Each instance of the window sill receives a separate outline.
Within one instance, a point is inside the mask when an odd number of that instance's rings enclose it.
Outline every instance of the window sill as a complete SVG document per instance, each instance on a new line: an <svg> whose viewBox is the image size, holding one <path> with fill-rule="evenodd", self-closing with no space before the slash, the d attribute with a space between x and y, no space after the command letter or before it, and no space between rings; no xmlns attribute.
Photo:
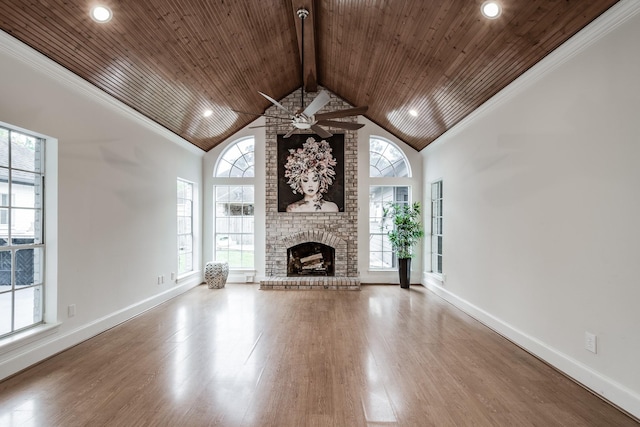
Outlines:
<svg viewBox="0 0 640 427"><path fill-rule="evenodd" d="M425 277L427 281L438 286L443 286L446 277L444 274L429 272L425 273L424 274L424 278Z"/></svg>
<svg viewBox="0 0 640 427"><path fill-rule="evenodd" d="M256 270L251 268L244 269L240 268L230 268L229 275L229 280L234 280L239 282L252 283L255 281Z"/></svg>
<svg viewBox="0 0 640 427"><path fill-rule="evenodd" d="M200 274L200 271L193 270L177 277L176 283L178 284L182 283L199 274Z"/></svg>
<svg viewBox="0 0 640 427"><path fill-rule="evenodd" d="M61 323L48 324L44 324L10 336L0 339L0 355L8 353L18 348L29 344L48 336L58 332Z"/></svg>

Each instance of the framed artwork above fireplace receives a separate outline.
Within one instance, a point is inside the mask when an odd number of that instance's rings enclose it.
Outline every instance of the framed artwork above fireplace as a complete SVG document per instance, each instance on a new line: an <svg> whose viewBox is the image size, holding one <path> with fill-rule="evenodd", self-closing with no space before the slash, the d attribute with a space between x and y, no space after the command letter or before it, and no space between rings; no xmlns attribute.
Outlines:
<svg viewBox="0 0 640 427"><path fill-rule="evenodd" d="M322 138L315 134L295 134L285 139L282 134L277 136L278 190L278 212L309 213L344 212L344 134L337 134L327 138Z"/></svg>

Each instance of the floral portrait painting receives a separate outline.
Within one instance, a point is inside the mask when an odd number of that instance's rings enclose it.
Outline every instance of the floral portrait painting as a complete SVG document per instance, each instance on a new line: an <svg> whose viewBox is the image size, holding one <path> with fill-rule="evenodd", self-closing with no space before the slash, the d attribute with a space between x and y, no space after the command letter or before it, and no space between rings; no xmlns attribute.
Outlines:
<svg viewBox="0 0 640 427"><path fill-rule="evenodd" d="M278 166L278 212L302 212L311 213L344 212L344 135L340 134L326 138L322 138L314 134L295 134L286 139L279 135L277 140Z"/></svg>

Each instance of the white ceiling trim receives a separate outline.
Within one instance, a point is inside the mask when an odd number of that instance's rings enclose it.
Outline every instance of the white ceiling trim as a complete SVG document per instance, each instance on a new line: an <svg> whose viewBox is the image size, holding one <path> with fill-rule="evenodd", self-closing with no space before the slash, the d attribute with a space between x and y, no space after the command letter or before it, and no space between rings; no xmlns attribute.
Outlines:
<svg viewBox="0 0 640 427"><path fill-rule="evenodd" d="M427 154L430 148L434 149L442 142L464 130L479 117L499 107L517 96L561 65L626 22L640 12L640 0L623 0L616 4L556 49L479 107L453 127L439 137L420 152Z"/></svg>
<svg viewBox="0 0 640 427"><path fill-rule="evenodd" d="M113 97L73 73L0 29L0 51L4 52L26 64L32 68L48 75L58 81L69 89L90 97L104 106L131 119L137 123L194 154L203 156L205 151L192 144Z"/></svg>

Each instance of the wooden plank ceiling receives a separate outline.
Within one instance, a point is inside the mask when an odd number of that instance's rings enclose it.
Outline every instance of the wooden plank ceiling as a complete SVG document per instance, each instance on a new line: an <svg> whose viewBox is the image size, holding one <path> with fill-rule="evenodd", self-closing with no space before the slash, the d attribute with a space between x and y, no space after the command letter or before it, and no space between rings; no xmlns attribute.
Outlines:
<svg viewBox="0 0 640 427"><path fill-rule="evenodd" d="M300 87L304 78L308 90L316 90L316 84L329 90L355 106L370 106L365 116L419 151L618 1L612 0L499 0L504 11L498 19L488 20L479 13L483 0L206 0L102 1L114 11L110 22L99 25L88 16L95 0L0 0L0 28L124 103L207 152L256 118L232 110L262 113L271 105L258 91L280 99ZM300 22L295 10L305 5L311 12L305 23L305 72L301 73ZM211 117L203 117L203 110L212 109ZM410 108L419 112L416 118L407 113Z"/></svg>

